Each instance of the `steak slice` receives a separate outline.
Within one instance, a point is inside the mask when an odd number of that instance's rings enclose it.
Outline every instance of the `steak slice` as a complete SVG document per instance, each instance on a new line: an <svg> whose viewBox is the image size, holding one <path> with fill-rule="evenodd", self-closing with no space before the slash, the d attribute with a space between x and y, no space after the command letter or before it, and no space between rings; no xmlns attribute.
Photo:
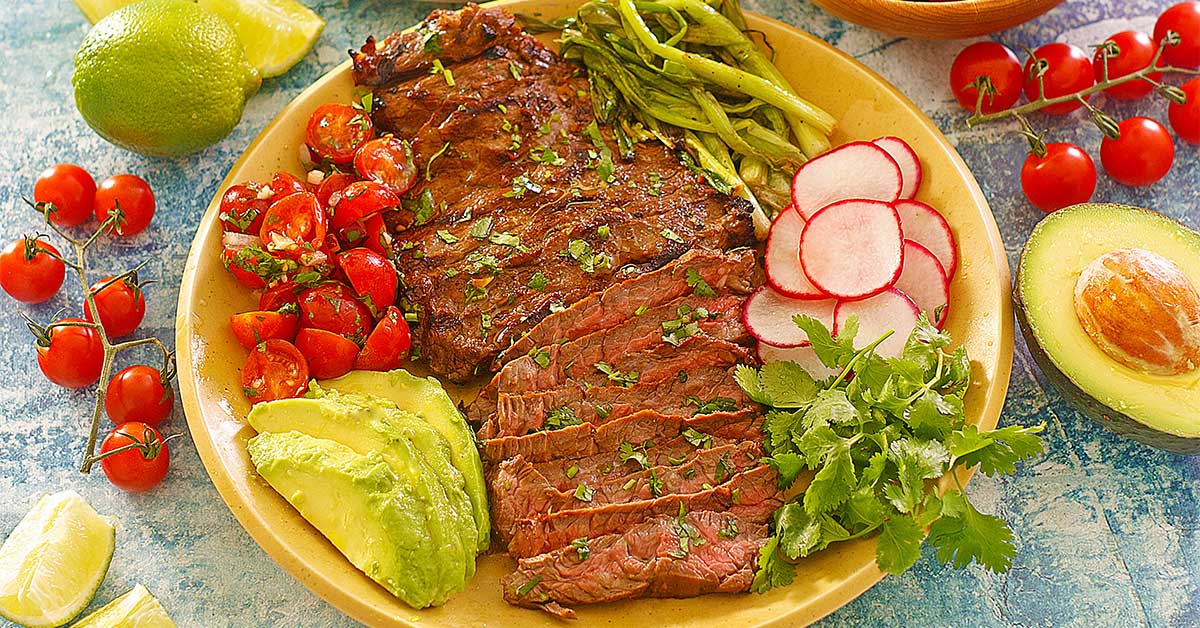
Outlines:
<svg viewBox="0 0 1200 628"><path fill-rule="evenodd" d="M757 453L760 449L754 442L706 450L677 465L648 466L630 474L613 473L599 482L591 483L581 479L573 486L564 490L557 488L530 463L520 456L502 462L489 479L493 524L502 540L509 539L514 521L535 517L562 510L598 508L604 505L654 499L663 495L696 493L726 483L737 473L760 465ZM634 456L645 453L630 446L623 455Z"/></svg>
<svg viewBox="0 0 1200 628"><path fill-rule="evenodd" d="M645 459L645 464L650 467L664 466L685 468L716 456L720 456L732 448L747 455L747 460L758 460L764 455L759 441L716 437L695 431L664 441L644 441L639 444L638 451ZM641 472L640 459L622 461L619 452L605 452L576 459L556 460L534 463L534 467L551 485L560 490L574 490L580 483L595 486L611 482L622 484L631 476Z"/></svg>
<svg viewBox="0 0 1200 628"><path fill-rule="evenodd" d="M761 440L762 414L756 407L733 413L718 413L696 416L664 415L654 410L643 410L598 426L589 422L549 431L542 431L520 436L510 436L484 440L480 444L482 457L486 463L495 464L503 460L520 455L533 462L581 457L617 451L622 442L666 441L676 437L689 428L715 437L743 440Z"/></svg>
<svg viewBox="0 0 1200 628"><path fill-rule="evenodd" d="M711 402L719 403L718 410L735 411L753 404L733 378L733 370L737 363L734 356L724 355L733 361L692 370L687 377L658 382L639 383L628 387L612 386L589 388L573 385L527 394L500 393L495 420L480 427L479 437L485 439L499 436L524 434L544 427L549 417L567 415L570 419L590 423L602 423L631 414L645 408L653 408L664 414L686 415L700 411Z"/></svg>
<svg viewBox="0 0 1200 628"><path fill-rule="evenodd" d="M741 321L741 311L745 298L740 296L698 297L689 295L646 311L614 327L595 332L568 342L535 349L533 354L522 356L507 363L479 393L477 397L466 409L467 419L477 425L494 418L499 392L530 392L562 386L572 379L568 373L574 365L589 365L604 361L611 362L623 356L663 344L664 328L681 329L694 322L697 335L748 345L750 337ZM675 331L675 337L694 332L691 327L684 332Z"/></svg>
<svg viewBox="0 0 1200 628"><path fill-rule="evenodd" d="M586 75L517 27L512 15L501 9L470 5L459 11L434 11L417 30L369 42L353 58L356 83L376 88L371 115L377 128L411 141L414 163L424 175L402 198L405 209L391 218L403 299L419 312L413 331L432 372L458 383L487 368L498 353L548 314L622 280L658 268L694 248L747 246L753 242L749 202L716 193L663 145L640 143L629 161L609 162L613 144L609 129L595 126Z"/></svg>
<svg viewBox="0 0 1200 628"><path fill-rule="evenodd" d="M513 524L512 535L507 547L509 554L517 558L535 556L569 544L575 539L585 537L590 538L622 531L655 516L673 514L680 511L707 510L729 513L749 523L765 523L782 503L782 493L777 485L777 473L768 466L760 466L746 472L737 474L728 482L708 490L684 495L665 495L656 499L606 505L602 507L559 511L537 517L518 520Z"/></svg>
<svg viewBox="0 0 1200 628"><path fill-rule="evenodd" d="M710 593L727 593L748 591L752 583L758 555L768 536L767 526L761 522L745 521L731 514L708 511L691 511L682 515L653 517L622 532L585 539L585 544L560 548L534 557L520 559L516 571L502 579L505 600L511 604L545 610L561 618L575 618L574 611L566 605L588 604L640 597L687 597Z"/></svg>
<svg viewBox="0 0 1200 628"><path fill-rule="evenodd" d="M567 309L548 316L501 354L495 368L536 348L579 337L616 325L633 317L637 308L658 306L697 291L688 282L688 270L693 270L713 290L748 296L755 284L757 268L752 250L729 251L693 250L655 272L647 273L579 301Z"/></svg>

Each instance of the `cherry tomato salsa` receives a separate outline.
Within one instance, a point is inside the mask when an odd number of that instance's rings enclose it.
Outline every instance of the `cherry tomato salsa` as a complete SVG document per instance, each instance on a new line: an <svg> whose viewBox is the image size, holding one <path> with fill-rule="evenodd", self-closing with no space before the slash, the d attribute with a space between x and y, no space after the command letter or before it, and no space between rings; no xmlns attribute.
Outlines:
<svg viewBox="0 0 1200 628"><path fill-rule="evenodd" d="M334 378L353 370L388 370L400 367L411 349L411 335L405 315L397 306L398 275L389 247L384 217L401 206L401 196L415 183L417 175L408 143L387 134L378 138L366 112L348 105L332 103L316 108L306 129L306 142L314 167L305 179L280 171L268 181L246 181L227 188L221 199L219 215L224 232L222 258L225 267L240 284L259 293L259 308L231 316L231 335L250 352L241 370L243 391L252 403L303 395L310 378Z"/></svg>

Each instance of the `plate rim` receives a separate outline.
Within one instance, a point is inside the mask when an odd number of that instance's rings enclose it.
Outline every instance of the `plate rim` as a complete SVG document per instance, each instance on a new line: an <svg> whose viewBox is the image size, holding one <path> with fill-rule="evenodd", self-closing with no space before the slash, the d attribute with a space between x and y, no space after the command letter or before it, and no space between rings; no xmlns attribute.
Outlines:
<svg viewBox="0 0 1200 628"><path fill-rule="evenodd" d="M234 176L254 151L291 110L351 68L352 60L345 60L319 77L291 99L243 150L219 184L193 236L180 285L175 322L175 344L178 360L180 396L192 441L210 480L236 520L272 561L312 592L347 616L372 626L391 619L409 627L420 623L380 613L379 609L364 603L326 579L317 576L273 532L268 522L245 504L221 460L200 409L197 373L194 369L192 326L186 320L193 312L200 254L197 244L216 223L222 191L237 183ZM899 100L949 153L951 162L967 183L966 191L978 206L988 209L981 215L997 275L1000 330L995 374L983 395L979 424L994 427L998 422L1007 396L1014 356L1014 329L1011 298L1005 291L1011 290L1011 270L993 212L972 172L938 126L898 88L867 65L828 42L782 20L748 11L747 18L772 24L791 35L827 49L855 65ZM781 626L802 611L809 615L804 625L810 625L855 600L886 576L872 561L850 574L839 587L828 589L815 597L807 607L798 606L758 626ZM495 0L480 5L503 7L529 0ZM956 474L964 486L975 471L969 468Z"/></svg>

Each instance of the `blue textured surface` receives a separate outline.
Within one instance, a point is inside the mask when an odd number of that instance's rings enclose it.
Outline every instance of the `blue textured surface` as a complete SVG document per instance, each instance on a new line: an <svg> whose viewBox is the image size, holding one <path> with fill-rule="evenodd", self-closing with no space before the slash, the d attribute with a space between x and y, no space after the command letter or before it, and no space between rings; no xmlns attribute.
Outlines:
<svg viewBox="0 0 1200 628"><path fill-rule="evenodd" d="M1165 454L1113 436L1071 411L1040 376L1020 338L1003 422L1047 423L1048 452L1008 478L975 477L968 490L979 507L1011 521L1019 550L1010 573L996 576L975 567L960 571L940 566L929 551L909 574L889 578L818 625L825 626L1044 626L1184 628L1200 625L1200 459ZM161 488L140 497L113 489L101 476L85 477L75 471L85 438L91 395L61 390L47 383L33 366L33 350L19 314L45 319L61 308L78 313L80 289L70 287L48 304L29 308L1 298L0 342L0 535L11 529L40 493L71 488L83 494L100 512L120 517L119 547L96 604L144 582L162 601L181 627L276 626L335 627L355 625L278 568L237 524L212 487L194 450L184 441L174 447L171 473ZM114 148L93 134L74 110L70 86L73 54L88 25L70 2L7 2L0 13L0 161L8 169L0 185L0 239L6 242L37 229L37 218L20 203L41 168L59 160L81 163L98 177L127 171L143 175L157 191L160 211L148 233L101 250L94 260L95 269L116 272L142 258L151 260L144 276L161 281L148 289L149 308L143 332L171 339L177 287L195 226L224 173L269 119L310 82L344 59L344 51L367 36L413 23L433 5L396 1L308 1L329 23L316 50L286 76L266 82L232 135L212 148L177 161L149 160ZM977 177L994 210L1012 261L1041 213L1023 200L1015 173L1024 156L1024 142L1007 127L967 130L945 82L949 62L964 43L899 40L843 23L812 6L791 0L746 0L746 8L785 20L848 51L901 88L949 135ZM1046 16L996 37L1013 47L1062 39L1083 45L1128 28L1147 30L1168 2L1071 0ZM1148 206L1200 227L1200 156L1196 148L1179 142L1174 170L1156 186L1138 190L1117 185L1102 175L1095 198ZM1077 114L1060 120L1035 119L1057 139L1076 142L1096 155L1101 135ZM1136 112L1164 119L1162 100L1106 108L1118 114ZM179 409L167 427L187 431Z"/></svg>

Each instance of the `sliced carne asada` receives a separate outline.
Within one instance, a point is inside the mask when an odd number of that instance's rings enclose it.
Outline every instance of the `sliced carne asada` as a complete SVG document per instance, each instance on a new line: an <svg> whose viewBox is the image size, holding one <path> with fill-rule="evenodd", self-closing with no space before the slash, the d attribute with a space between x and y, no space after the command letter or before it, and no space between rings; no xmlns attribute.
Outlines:
<svg viewBox="0 0 1200 628"><path fill-rule="evenodd" d="M746 246L753 242L749 202L719 194L683 165L670 149L658 144L637 143L632 161L611 160L611 131L594 123L586 75L516 27L507 11L469 5L460 11L435 11L417 30L369 43L354 58L356 82L376 88L371 115L377 128L411 141L414 164L422 175L402 200L411 215L396 219L393 243L399 262L403 300L419 313L413 331L432 372L458 383L486 370L500 351L552 312L627 278L658 269L693 248ZM661 194L648 196L644 190L651 179L662 182Z"/></svg>
<svg viewBox="0 0 1200 628"><path fill-rule="evenodd" d="M578 538L570 545L545 554L519 560L517 570L502 580L505 601L516 605L542 609L567 620L576 616L570 606L648 596L659 597L687 597L710 593L730 593L748 590L752 582L758 553L767 539L767 527L760 522L748 522L730 514L708 511L694 511L681 514L656 516L617 534Z"/></svg>
<svg viewBox="0 0 1200 628"><path fill-rule="evenodd" d="M679 512L681 506L686 510L709 510L729 513L750 523L765 523L782 503L782 495L777 485L777 473L768 466L761 466L736 475L727 483L700 492L683 495L665 495L656 499L606 505L602 507L559 511L514 522L507 548L510 555L517 558L524 558L547 552L569 544L573 539L621 532L651 517Z"/></svg>

